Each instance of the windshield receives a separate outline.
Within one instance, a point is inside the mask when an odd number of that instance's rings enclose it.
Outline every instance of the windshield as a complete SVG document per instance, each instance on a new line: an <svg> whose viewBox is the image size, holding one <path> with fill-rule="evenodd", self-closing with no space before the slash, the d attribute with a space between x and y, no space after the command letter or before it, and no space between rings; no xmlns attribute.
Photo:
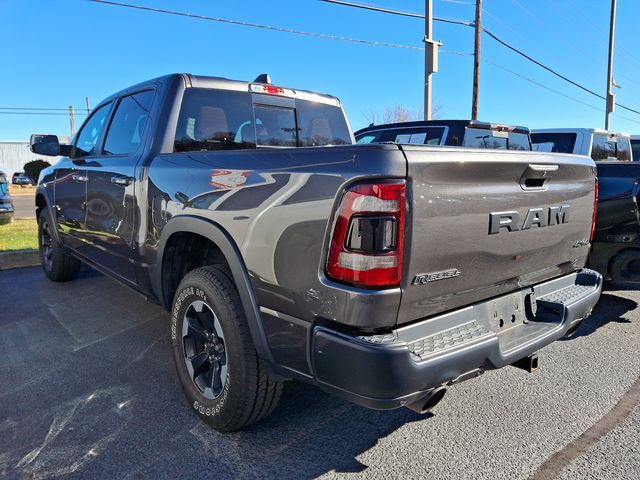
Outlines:
<svg viewBox="0 0 640 480"><path fill-rule="evenodd" d="M185 91L176 130L174 152L222 150L227 149L245 149L261 147L298 147L351 144L351 135L342 111L339 107L311 101L296 99L295 108L291 108L253 103L251 94L247 92L192 88Z"/></svg>
<svg viewBox="0 0 640 480"><path fill-rule="evenodd" d="M528 134L523 133L496 131L496 130L477 128L466 128L463 144L464 147L487 149L510 150L531 150L531 147Z"/></svg>

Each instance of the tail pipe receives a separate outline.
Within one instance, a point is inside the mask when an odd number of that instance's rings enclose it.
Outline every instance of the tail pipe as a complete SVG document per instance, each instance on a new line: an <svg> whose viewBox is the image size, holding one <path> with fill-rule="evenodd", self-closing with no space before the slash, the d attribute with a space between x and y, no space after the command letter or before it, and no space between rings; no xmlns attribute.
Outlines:
<svg viewBox="0 0 640 480"><path fill-rule="evenodd" d="M438 387L433 390L425 397L410 404L407 404L406 407L410 409L419 414L426 414L431 410L441 401L444 396L446 392L446 388L442 387Z"/></svg>
<svg viewBox="0 0 640 480"><path fill-rule="evenodd" d="M531 355L523 358L515 362L511 365L515 367L520 368L530 373L533 373L537 371L539 367L538 362L538 357L536 353Z"/></svg>

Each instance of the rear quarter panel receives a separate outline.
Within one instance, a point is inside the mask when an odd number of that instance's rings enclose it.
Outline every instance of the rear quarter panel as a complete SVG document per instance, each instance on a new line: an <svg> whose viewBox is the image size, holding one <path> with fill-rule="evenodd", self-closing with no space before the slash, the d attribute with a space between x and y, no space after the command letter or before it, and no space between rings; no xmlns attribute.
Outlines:
<svg viewBox="0 0 640 480"><path fill-rule="evenodd" d="M194 215L217 223L231 236L241 252L260 306L306 321L325 320L340 322L355 327L373 329L395 324L400 298L400 289L381 291L363 296L361 291L333 283L324 274L326 243L337 196L345 184L360 178L390 177L401 178L406 177L406 160L396 145L352 145L312 148L276 149L160 154L152 162L148 170L149 218L146 252L155 252L164 225L180 215ZM151 264L158 259L149 258Z"/></svg>

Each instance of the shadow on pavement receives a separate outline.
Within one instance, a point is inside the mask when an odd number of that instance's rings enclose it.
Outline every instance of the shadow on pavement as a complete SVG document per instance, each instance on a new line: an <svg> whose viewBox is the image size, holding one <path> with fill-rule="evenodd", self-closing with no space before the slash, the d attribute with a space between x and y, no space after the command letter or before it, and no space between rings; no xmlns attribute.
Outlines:
<svg viewBox="0 0 640 480"><path fill-rule="evenodd" d="M610 294L603 293L592 314L582 323L578 329L572 336L561 339L561 341L566 341L590 335L597 331L600 328L610 323L630 323L629 319L623 317L626 313L635 309L638 305L636 301Z"/></svg>
<svg viewBox="0 0 640 480"><path fill-rule="evenodd" d="M357 459L394 431L408 423L427 419L407 409L381 412L360 408L303 383L287 382L279 407L268 419L239 433L221 434L204 425L189 408L175 374L170 342L168 313L94 271L85 268L77 281L61 284L45 281L40 268L0 274L0 284L9 287L16 298L28 298L33 307L28 312L11 301L4 312L7 318L0 326L0 478L46 478L71 475L97 478L312 478L328 472L363 472L368 467Z"/></svg>

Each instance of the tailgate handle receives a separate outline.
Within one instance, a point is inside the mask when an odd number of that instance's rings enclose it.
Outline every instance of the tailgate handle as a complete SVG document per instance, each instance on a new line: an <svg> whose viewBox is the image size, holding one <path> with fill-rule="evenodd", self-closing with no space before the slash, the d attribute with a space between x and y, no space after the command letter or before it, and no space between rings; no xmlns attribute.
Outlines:
<svg viewBox="0 0 640 480"><path fill-rule="evenodd" d="M529 164L520 178L520 185L525 190L542 190L547 188L547 182L560 167L557 165Z"/></svg>

